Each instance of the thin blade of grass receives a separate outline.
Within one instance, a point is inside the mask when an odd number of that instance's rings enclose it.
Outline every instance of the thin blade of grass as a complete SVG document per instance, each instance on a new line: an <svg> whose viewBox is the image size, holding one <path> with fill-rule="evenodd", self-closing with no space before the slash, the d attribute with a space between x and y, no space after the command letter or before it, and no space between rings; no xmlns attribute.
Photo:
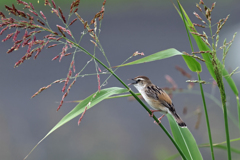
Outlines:
<svg viewBox="0 0 240 160"><path fill-rule="evenodd" d="M91 95L85 99L81 102L67 114L46 134L37 144L24 159L26 159L37 146L46 138L53 132L60 127L79 115L84 112L86 106L88 110L89 109L105 99L110 96L115 94L119 94L123 93L128 92L128 90L123 88L115 87L110 88L103 89L99 92L97 92ZM91 102L90 104L88 103Z"/></svg>
<svg viewBox="0 0 240 160"><path fill-rule="evenodd" d="M202 71L201 66L201 64L195 59L194 58L184 54L177 50L173 48L171 48L169 49L163 50L145 57L128 63L117 66L115 67L121 67L130 65L134 65L143 63L150 62L167 58L179 55L181 55L185 61L185 62L191 71L196 72L200 72Z"/></svg>

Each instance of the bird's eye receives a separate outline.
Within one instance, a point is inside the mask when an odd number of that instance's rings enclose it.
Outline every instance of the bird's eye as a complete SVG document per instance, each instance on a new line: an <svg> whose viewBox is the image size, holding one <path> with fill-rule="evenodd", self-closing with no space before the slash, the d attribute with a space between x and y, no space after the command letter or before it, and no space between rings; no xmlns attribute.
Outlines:
<svg viewBox="0 0 240 160"><path fill-rule="evenodd" d="M136 82L137 83L141 81L139 78Z"/></svg>

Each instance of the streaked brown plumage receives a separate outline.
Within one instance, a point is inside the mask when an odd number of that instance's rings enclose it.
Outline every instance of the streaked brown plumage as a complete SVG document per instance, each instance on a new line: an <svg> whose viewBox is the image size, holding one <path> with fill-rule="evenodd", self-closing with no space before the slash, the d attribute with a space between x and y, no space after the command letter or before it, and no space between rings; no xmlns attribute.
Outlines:
<svg viewBox="0 0 240 160"><path fill-rule="evenodd" d="M132 83L141 94L145 100L154 110L152 110L152 112L156 112L157 111L162 112L165 116L165 114L170 113L174 118L180 127L186 127L186 125L181 118L177 114L171 99L167 93L164 90L153 84L152 83L148 77L144 76L138 76L133 79L135 82ZM163 117L162 115L159 120Z"/></svg>

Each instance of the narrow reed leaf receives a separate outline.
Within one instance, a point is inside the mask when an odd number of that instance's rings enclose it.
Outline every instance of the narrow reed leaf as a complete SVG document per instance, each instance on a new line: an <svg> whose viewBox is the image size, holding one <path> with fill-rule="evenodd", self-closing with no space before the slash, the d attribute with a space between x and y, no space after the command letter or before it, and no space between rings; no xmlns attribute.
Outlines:
<svg viewBox="0 0 240 160"><path fill-rule="evenodd" d="M115 67L121 67L131 65L139 64L143 63L150 62L167 58L172 57L178 55L182 55L183 59L184 57L185 62L188 66L191 71L196 72L201 72L201 67L200 63L196 61L193 57L186 55L185 55L177 50L173 48L169 48L171 49L164 50L150 55L140 59L136 60L135 61L124 64Z"/></svg>
<svg viewBox="0 0 240 160"><path fill-rule="evenodd" d="M85 99L81 102L58 122L44 137L44 138L40 140L37 144L24 159L26 159L37 146L46 138L53 132L60 127L74 118L78 116L82 113L84 112L86 105L88 110L89 109L102 101L110 96L115 94L119 94L123 93L128 92L128 90L123 88L115 87L111 87L113 88L109 88L103 89L100 91L91 95ZM91 102L90 105L89 104L88 106L89 102Z"/></svg>
<svg viewBox="0 0 240 160"><path fill-rule="evenodd" d="M188 128L183 128L179 127L173 118L172 115L167 114L167 115L169 122L172 133L175 140L187 158L189 160L201 160L203 159L198 147L196 141L191 133Z"/></svg>

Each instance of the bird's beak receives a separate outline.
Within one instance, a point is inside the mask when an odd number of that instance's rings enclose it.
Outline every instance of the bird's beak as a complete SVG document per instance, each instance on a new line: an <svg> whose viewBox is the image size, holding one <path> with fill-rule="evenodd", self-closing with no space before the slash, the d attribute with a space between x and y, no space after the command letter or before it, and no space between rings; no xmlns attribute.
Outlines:
<svg viewBox="0 0 240 160"><path fill-rule="evenodd" d="M134 82L133 83L129 83L128 86L131 85L136 84L136 82L133 78L131 79L127 79L129 80L133 80Z"/></svg>

